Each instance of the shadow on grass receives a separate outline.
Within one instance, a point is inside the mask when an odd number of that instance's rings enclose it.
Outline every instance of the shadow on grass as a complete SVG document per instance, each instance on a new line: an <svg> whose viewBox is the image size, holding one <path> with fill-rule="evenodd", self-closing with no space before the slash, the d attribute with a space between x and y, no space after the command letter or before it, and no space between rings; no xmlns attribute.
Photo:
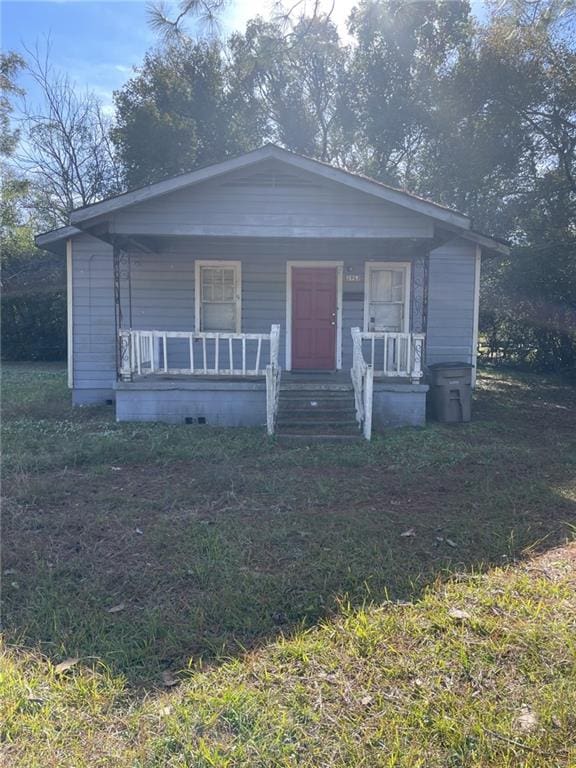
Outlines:
<svg viewBox="0 0 576 768"><path fill-rule="evenodd" d="M137 686L158 686L163 670L216 663L331 615L343 599L354 605L391 599L414 600L429 583L453 573L480 570L521 557L527 548L546 549L564 541L576 519L576 392L554 380L486 374L478 392L473 424L392 432L369 445L283 449L253 431L230 433L176 427L115 425L106 411L70 412L63 391L39 375L13 399L7 427L9 449L4 516L4 619L9 641L40 649L55 661L71 655L102 662ZM51 411L44 410L49 386Z"/></svg>

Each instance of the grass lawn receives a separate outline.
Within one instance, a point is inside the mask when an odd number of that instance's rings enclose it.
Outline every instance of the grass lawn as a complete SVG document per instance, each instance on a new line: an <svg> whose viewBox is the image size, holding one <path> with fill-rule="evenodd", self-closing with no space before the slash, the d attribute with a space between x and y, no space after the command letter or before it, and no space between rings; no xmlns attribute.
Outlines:
<svg viewBox="0 0 576 768"><path fill-rule="evenodd" d="M71 409L63 370L54 366L10 365L3 371L3 653L0 665L0 765L27 768L116 766L124 768L268 766L377 766L415 768L576 766L576 548L571 543L576 522L576 390L550 378L485 373L479 382L473 424L397 430L368 444L281 448L259 431L114 423L111 407Z"/></svg>

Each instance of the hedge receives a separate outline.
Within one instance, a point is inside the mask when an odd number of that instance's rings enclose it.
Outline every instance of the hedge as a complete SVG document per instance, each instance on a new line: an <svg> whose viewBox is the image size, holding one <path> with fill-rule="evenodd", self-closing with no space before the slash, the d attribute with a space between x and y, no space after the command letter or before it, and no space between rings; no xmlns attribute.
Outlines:
<svg viewBox="0 0 576 768"><path fill-rule="evenodd" d="M30 293L3 297L1 307L1 355L3 360L12 361L34 360L43 361L57 361L66 359L67 340L66 323L67 314L65 289L40 293Z"/></svg>

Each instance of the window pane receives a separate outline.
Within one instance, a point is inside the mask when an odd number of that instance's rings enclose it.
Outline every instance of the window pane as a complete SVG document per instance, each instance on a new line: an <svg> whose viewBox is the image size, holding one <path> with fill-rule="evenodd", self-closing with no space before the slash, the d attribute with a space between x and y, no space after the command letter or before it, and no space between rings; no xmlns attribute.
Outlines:
<svg viewBox="0 0 576 768"><path fill-rule="evenodd" d="M214 283L214 276L215 270L208 268L201 268L202 284L202 299L210 301L214 300L214 291L213 287Z"/></svg>
<svg viewBox="0 0 576 768"><path fill-rule="evenodd" d="M370 329L377 331L402 332L403 307L405 306L401 303L383 303L370 303L369 308L369 323Z"/></svg>
<svg viewBox="0 0 576 768"><path fill-rule="evenodd" d="M234 300L234 284L233 280L228 283L225 280L222 287L222 300L228 302Z"/></svg>
<svg viewBox="0 0 576 768"><path fill-rule="evenodd" d="M230 331L235 332L237 328L236 320L238 315L237 300L238 289L237 282L237 271L235 267L201 266L200 271L200 297L201 331Z"/></svg>
<svg viewBox="0 0 576 768"><path fill-rule="evenodd" d="M201 278L202 287L202 300L209 301L223 301L228 302L234 300L235 282L235 272L234 268L221 268L201 267L202 279Z"/></svg>
<svg viewBox="0 0 576 768"><path fill-rule="evenodd" d="M390 270L371 270L370 298L374 301L385 301L390 299Z"/></svg>
<svg viewBox="0 0 576 768"><path fill-rule="evenodd" d="M236 305L233 303L229 304L225 303L203 303L202 331L230 331L234 332L236 329Z"/></svg>
<svg viewBox="0 0 576 768"><path fill-rule="evenodd" d="M393 270L391 274L392 274L392 278L391 299L394 301L404 301L404 290L405 270Z"/></svg>
<svg viewBox="0 0 576 768"><path fill-rule="evenodd" d="M371 269L370 276L370 299L373 301L403 301L404 295L404 279L405 271L401 269Z"/></svg>

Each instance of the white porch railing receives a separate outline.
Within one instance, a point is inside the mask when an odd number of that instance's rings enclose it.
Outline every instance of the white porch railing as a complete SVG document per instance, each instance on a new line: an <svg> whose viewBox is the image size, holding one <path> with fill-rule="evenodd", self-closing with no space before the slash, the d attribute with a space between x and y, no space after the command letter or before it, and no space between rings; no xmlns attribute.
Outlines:
<svg viewBox="0 0 576 768"><path fill-rule="evenodd" d="M352 328L353 350L353 361L351 376L354 388L357 421L361 426L364 436L367 440L371 440L373 389L374 377L397 377L410 378L412 382L418 382L422 376L422 358L425 335L408 333L363 332L358 328Z"/></svg>
<svg viewBox="0 0 576 768"><path fill-rule="evenodd" d="M269 333L241 333L143 330L120 330L120 378L129 381L135 376L165 375L265 377L267 397L267 432L273 435L278 405L280 375L279 352L280 325L272 325Z"/></svg>
<svg viewBox="0 0 576 768"><path fill-rule="evenodd" d="M352 328L353 350L353 362L351 374L354 390L356 414L356 419L361 428L366 441L371 439L372 423L372 408L374 371L372 366L365 361L362 349L362 336L359 328Z"/></svg>
<svg viewBox="0 0 576 768"><path fill-rule="evenodd" d="M143 330L126 330L120 332L121 348L121 360L120 373L123 378L130 378L134 375L143 376L152 375L265 376L266 364L278 366L278 357L280 326L274 325L269 333L241 333Z"/></svg>
<svg viewBox="0 0 576 768"><path fill-rule="evenodd" d="M360 348L367 363L373 367L375 377L396 377L409 378L414 382L418 382L422 376L422 356L425 334L415 333L375 332L363 332L356 328L352 328L352 334L358 333L360 337Z"/></svg>

